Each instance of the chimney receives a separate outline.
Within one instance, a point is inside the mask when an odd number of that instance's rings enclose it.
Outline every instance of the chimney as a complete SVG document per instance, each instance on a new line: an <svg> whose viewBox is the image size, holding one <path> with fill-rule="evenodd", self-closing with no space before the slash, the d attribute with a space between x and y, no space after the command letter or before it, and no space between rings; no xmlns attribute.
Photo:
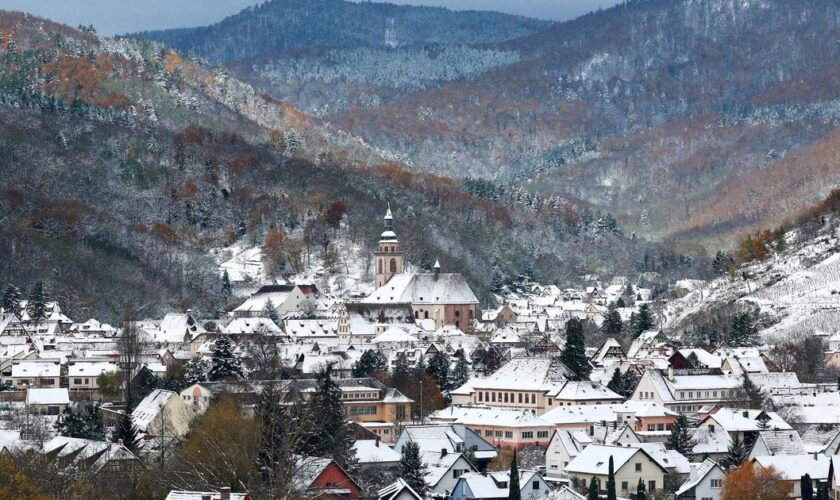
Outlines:
<svg viewBox="0 0 840 500"><path fill-rule="evenodd" d="M748 418L749 417L749 413L748 410L744 410L743 412L743 416L744 418Z"/></svg>
<svg viewBox="0 0 840 500"><path fill-rule="evenodd" d="M436 281L439 277L441 268L440 264L438 260L436 260L434 266L433 265L434 278Z"/></svg>
<svg viewBox="0 0 840 500"><path fill-rule="evenodd" d="M446 448L442 448L441 451L441 457L446 457L448 452Z"/></svg>
<svg viewBox="0 0 840 500"><path fill-rule="evenodd" d="M668 379L672 381L673 381L674 376L673 367L670 365L669 364L668 371Z"/></svg>
<svg viewBox="0 0 840 500"><path fill-rule="evenodd" d="M375 445L378 449L380 442L380 438L378 435L375 440Z"/></svg>
<svg viewBox="0 0 840 500"><path fill-rule="evenodd" d="M818 461L818 452L814 452L813 455L815 461Z"/></svg>
<svg viewBox="0 0 840 500"><path fill-rule="evenodd" d="M589 428L589 434L590 436L594 436L594 425L591 425Z"/></svg>
<svg viewBox="0 0 840 500"><path fill-rule="evenodd" d="M224 488L220 488L219 495L220 493L220 500L230 500L230 487L222 487Z"/></svg>

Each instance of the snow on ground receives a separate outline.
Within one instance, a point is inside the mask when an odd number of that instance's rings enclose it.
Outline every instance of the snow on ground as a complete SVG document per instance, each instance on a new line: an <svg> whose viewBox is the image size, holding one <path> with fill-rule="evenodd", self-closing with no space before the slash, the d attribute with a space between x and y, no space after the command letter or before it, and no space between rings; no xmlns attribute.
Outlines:
<svg viewBox="0 0 840 500"><path fill-rule="evenodd" d="M664 307L665 329L678 329L692 316L713 305L731 302L750 303L759 307L763 315L771 319L774 323L762 332L768 342L817 334L833 334L840 329L840 235L836 232L801 243L792 242L789 250L764 262L747 266L739 270L736 276L719 278L693 290L682 298L671 302ZM747 280L742 273L746 272Z"/></svg>

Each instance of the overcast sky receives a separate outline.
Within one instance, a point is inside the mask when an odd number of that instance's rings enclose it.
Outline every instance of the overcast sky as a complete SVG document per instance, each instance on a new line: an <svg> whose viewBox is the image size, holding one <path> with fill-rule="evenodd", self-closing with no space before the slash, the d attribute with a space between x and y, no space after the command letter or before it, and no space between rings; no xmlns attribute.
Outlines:
<svg viewBox="0 0 840 500"><path fill-rule="evenodd" d="M196 26L212 24L250 5L259 3L263 0L0 0L0 9L25 11L73 26L93 24L101 34L109 35L146 30ZM493 10L548 19L563 20L573 18L598 8L611 6L621 0L390 0L391 3L404 4L445 6L455 9Z"/></svg>

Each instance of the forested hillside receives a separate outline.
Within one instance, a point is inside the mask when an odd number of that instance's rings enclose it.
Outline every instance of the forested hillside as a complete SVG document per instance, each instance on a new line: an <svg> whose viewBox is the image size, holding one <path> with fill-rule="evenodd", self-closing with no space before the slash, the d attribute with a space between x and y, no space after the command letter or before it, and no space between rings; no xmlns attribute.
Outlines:
<svg viewBox="0 0 840 500"><path fill-rule="evenodd" d="M329 252L333 238L348 238L371 251L381 231L381 216L390 201L409 260L420 267L439 259L447 270L464 272L480 297L489 304L492 288L523 273L547 279L574 279L581 273L632 273L655 270L668 277L700 272L705 262L701 252L690 258L625 234L609 214L563 200L534 197L520 189L500 193L432 174L412 173L351 135L324 126L287 103L263 96L219 69L210 69L153 43L103 38L19 13L0 13L0 175L1 181L0 254L11 256L0 267L0 281L26 288L42 278L72 316L116 319L124 301L134 301L145 315L173 308L213 313L222 303L219 269L208 253L232 244L262 246L272 232L272 251L292 273L301 267L301 254ZM337 202L344 204L338 225L333 210Z"/></svg>
<svg viewBox="0 0 840 500"><path fill-rule="evenodd" d="M133 36L160 41L182 52L195 54L217 63L276 55L294 49L320 47L352 47L391 48L429 44L465 44L499 42L532 34L548 26L549 22L497 13L473 11L459 12L443 8L403 6L385 3L363 2L350 2L343 0L270 0L228 18L214 25L206 27L139 33Z"/></svg>

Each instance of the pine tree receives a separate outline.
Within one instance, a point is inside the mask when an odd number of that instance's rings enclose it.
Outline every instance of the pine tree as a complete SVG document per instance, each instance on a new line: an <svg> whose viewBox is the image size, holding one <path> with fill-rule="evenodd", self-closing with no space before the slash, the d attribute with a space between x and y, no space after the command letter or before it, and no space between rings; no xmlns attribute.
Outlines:
<svg viewBox="0 0 840 500"><path fill-rule="evenodd" d="M95 440L105 440L105 428L103 418L98 404L93 404L88 406L84 412L78 412L69 407L65 409L58 427L59 433L64 436L75 438Z"/></svg>
<svg viewBox="0 0 840 500"><path fill-rule="evenodd" d="M586 500L599 500L600 496L599 495L598 483L597 485L596 480L593 476L589 483Z"/></svg>
<svg viewBox="0 0 840 500"><path fill-rule="evenodd" d="M426 368L426 373L433 378L438 385L443 391L447 391L450 389L449 384L449 357L443 352L438 350L431 358Z"/></svg>
<svg viewBox="0 0 840 500"><path fill-rule="evenodd" d="M368 377L375 372L384 372L387 368L387 364L384 358L379 352L369 349L364 351L358 360L353 364L351 372L352 376L356 378Z"/></svg>
<svg viewBox="0 0 840 500"><path fill-rule="evenodd" d="M646 490L642 479L640 478L637 485L637 489L635 495L633 495L632 500L647 500Z"/></svg>
<svg viewBox="0 0 840 500"><path fill-rule="evenodd" d="M806 473L800 477L801 500L814 500L813 484L810 475Z"/></svg>
<svg viewBox="0 0 840 500"><path fill-rule="evenodd" d="M209 380L218 380L228 376L235 376L240 379L244 377L241 361L234 352L233 342L228 335L220 335L216 340L211 347L213 354L211 365L208 375Z"/></svg>
<svg viewBox="0 0 840 500"><path fill-rule="evenodd" d="M608 476L606 488L607 490L607 500L617 500L616 483L615 479L614 466L614 462L612 454L609 459L608 468Z"/></svg>
<svg viewBox="0 0 840 500"><path fill-rule="evenodd" d="M749 377L745 373L743 383L741 389L741 394L747 408L754 409L758 409L762 408L765 399L764 394L760 387L754 384Z"/></svg>
<svg viewBox="0 0 840 500"><path fill-rule="evenodd" d="M34 322L36 326L48 318L47 303L48 299L44 287L43 282L38 281L34 286L28 298L26 308L30 321Z"/></svg>
<svg viewBox="0 0 840 500"><path fill-rule="evenodd" d="M619 368L616 368L613 373L612 377L608 383L607 388L611 390L616 393L621 394L623 390L623 378Z"/></svg>
<svg viewBox="0 0 840 500"><path fill-rule="evenodd" d="M400 463L400 477L407 482L418 495L425 498L428 488L426 481L426 477L428 469L425 463L423 463L418 443L412 441L407 443L402 449Z"/></svg>
<svg viewBox="0 0 840 500"><path fill-rule="evenodd" d="M632 325L633 327L633 333L637 336L653 327L654 323L651 311L649 305L645 303L641 305Z"/></svg>
<svg viewBox="0 0 840 500"><path fill-rule="evenodd" d="M456 363L455 367L452 371L450 377L450 386L454 389L462 386L469 381L470 376L468 364L465 357L460 357Z"/></svg>
<svg viewBox="0 0 840 500"><path fill-rule="evenodd" d="M332 379L332 365L330 364L318 373L317 386L309 405L310 416L316 424L317 428L310 438L306 451L308 455L333 459L336 463L347 471L353 470L356 464L353 446L354 441L352 427L346 417L344 407L341 400L341 390L337 383Z"/></svg>
<svg viewBox="0 0 840 500"><path fill-rule="evenodd" d="M405 356L397 354L392 376L394 385L402 386L404 384L410 379L412 371Z"/></svg>
<svg viewBox="0 0 840 500"><path fill-rule="evenodd" d="M620 313L618 312L616 304L614 303L609 306L608 312L601 326L602 332L606 335L613 336L617 336L621 335L623 329L623 325Z"/></svg>
<svg viewBox="0 0 840 500"><path fill-rule="evenodd" d="M12 284L8 284L4 290L2 298L2 308L8 313L19 319L20 319L22 313L21 300L21 294L19 289Z"/></svg>
<svg viewBox="0 0 840 500"><path fill-rule="evenodd" d="M688 421L685 415L680 414L672 428L671 433L666 443L666 448L676 451L685 456L690 456L694 447L697 443L690 431Z"/></svg>
<svg viewBox="0 0 840 500"><path fill-rule="evenodd" d="M518 465L517 460L517 452L515 448L510 469L509 489L508 500L521 500L521 494Z"/></svg>
<svg viewBox="0 0 840 500"><path fill-rule="evenodd" d="M185 370L184 380L186 384L191 385L196 383L205 382L208 380L208 373L210 369L210 363L204 358L200 356L195 356L186 363Z"/></svg>
<svg viewBox="0 0 840 500"><path fill-rule="evenodd" d="M231 298L232 293L232 288L227 270L223 271L221 287L222 295L227 299Z"/></svg>
<svg viewBox="0 0 840 500"><path fill-rule="evenodd" d="M276 307L269 297L264 304L262 312L263 317L269 318L275 323L279 323L279 316Z"/></svg>
<svg viewBox="0 0 840 500"><path fill-rule="evenodd" d="M572 318L566 324L566 342L560 358L563 363L581 380L587 380L591 372L592 368L588 361L585 351L583 328L583 324L578 318Z"/></svg>
<svg viewBox="0 0 840 500"><path fill-rule="evenodd" d="M135 453L138 444L137 437L138 431L133 423L131 414L126 410L119 419L111 437L112 442L122 442L123 446Z"/></svg>
<svg viewBox="0 0 840 500"><path fill-rule="evenodd" d="M819 483L817 491L816 500L829 500L828 483Z"/></svg>

